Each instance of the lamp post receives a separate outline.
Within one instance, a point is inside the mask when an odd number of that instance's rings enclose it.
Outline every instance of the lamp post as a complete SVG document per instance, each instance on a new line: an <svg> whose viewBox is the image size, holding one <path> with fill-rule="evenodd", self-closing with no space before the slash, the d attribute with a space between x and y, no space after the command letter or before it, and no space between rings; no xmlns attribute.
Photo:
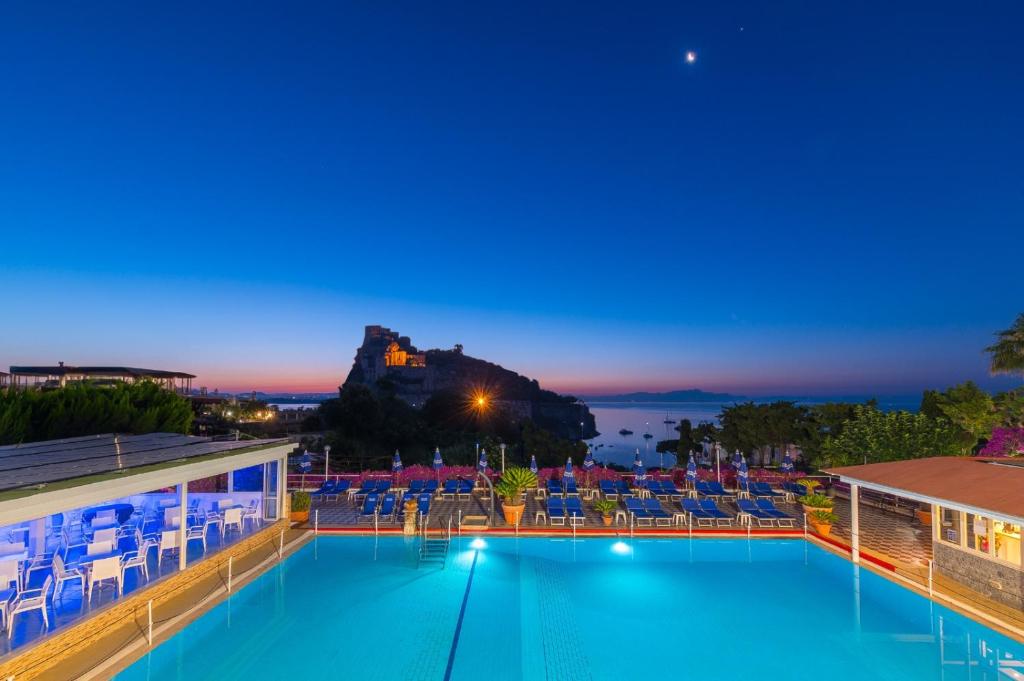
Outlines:
<svg viewBox="0 0 1024 681"><path fill-rule="evenodd" d="M505 442L500 444L501 458L501 469L503 476L505 472L505 454L506 446Z"/></svg>
<svg viewBox="0 0 1024 681"><path fill-rule="evenodd" d="M325 474L324 482L326 483L328 478L329 472L329 458L330 450L331 448L329 444L324 447L325 453Z"/></svg>

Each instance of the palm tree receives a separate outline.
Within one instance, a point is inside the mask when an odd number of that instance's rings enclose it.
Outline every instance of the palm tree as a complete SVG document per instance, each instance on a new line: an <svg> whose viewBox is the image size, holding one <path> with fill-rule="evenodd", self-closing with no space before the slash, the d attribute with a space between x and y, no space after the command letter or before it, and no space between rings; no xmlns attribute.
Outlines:
<svg viewBox="0 0 1024 681"><path fill-rule="evenodd" d="M984 350L991 354L990 371L997 374L1003 373L1007 374L1024 373L1024 312L1017 317L1012 327L997 334L998 341Z"/></svg>

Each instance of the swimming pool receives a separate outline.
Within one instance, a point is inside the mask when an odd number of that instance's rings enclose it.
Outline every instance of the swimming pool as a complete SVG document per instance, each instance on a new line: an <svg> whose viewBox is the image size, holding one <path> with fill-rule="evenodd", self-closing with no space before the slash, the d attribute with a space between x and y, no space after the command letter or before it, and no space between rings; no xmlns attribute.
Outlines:
<svg viewBox="0 0 1024 681"><path fill-rule="evenodd" d="M1024 673L1024 646L802 540L666 540L454 538L446 569L417 566L417 541L394 537L320 537L243 589L116 677L121 681L156 680L329 678L500 681L640 679L924 679L1009 681Z"/></svg>

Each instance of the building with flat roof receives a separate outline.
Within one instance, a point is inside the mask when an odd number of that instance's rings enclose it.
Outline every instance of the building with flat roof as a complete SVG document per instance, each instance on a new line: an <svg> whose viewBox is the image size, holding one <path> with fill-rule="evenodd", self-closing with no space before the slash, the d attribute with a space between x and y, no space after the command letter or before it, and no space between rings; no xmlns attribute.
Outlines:
<svg viewBox="0 0 1024 681"><path fill-rule="evenodd" d="M1024 524L1024 461L970 457L934 457L834 468L826 471L850 485L853 556L855 561L859 560L859 524L858 499L861 488L916 501L927 511L921 516L931 527L935 570L998 603L1024 611L1024 570L1022 566L1021 529Z"/></svg>
<svg viewBox="0 0 1024 681"><path fill-rule="evenodd" d="M17 594L9 603L0 623L7 631L0 638L0 659L66 630L96 612L150 587L237 543L283 517L286 505L284 492L287 458L294 446L285 440L223 440L169 433L141 435L108 434L0 447L0 579Z"/></svg>
<svg viewBox="0 0 1024 681"><path fill-rule="evenodd" d="M9 382L13 387L34 388L54 388L63 387L71 382L89 381L98 382L118 382L133 383L146 380L156 382L168 389L183 394L188 394L191 390L191 382L197 376L182 372L129 367L107 366L72 366L59 362L57 366L10 366Z"/></svg>

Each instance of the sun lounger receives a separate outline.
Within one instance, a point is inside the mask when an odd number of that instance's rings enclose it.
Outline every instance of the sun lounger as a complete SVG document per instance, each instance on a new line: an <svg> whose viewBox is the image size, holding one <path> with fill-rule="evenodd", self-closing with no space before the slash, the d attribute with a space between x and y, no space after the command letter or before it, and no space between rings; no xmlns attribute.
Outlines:
<svg viewBox="0 0 1024 681"><path fill-rule="evenodd" d="M627 511L636 524L645 524L649 526L653 523L653 518L649 511L644 506L642 500L636 497L630 497L625 500Z"/></svg>
<svg viewBox="0 0 1024 681"><path fill-rule="evenodd" d="M425 517L429 515L432 496L431 492L421 492L418 496L417 502L420 515Z"/></svg>
<svg viewBox="0 0 1024 681"><path fill-rule="evenodd" d="M391 485L391 480L377 480L375 491L379 494L386 493L390 489Z"/></svg>
<svg viewBox="0 0 1024 681"><path fill-rule="evenodd" d="M420 493L433 494L437 492L438 486L438 481L434 479L426 481Z"/></svg>
<svg viewBox="0 0 1024 681"><path fill-rule="evenodd" d="M365 520L369 522L376 514L378 503L380 499L379 495L374 492L369 492L365 496L357 518L357 524Z"/></svg>
<svg viewBox="0 0 1024 681"><path fill-rule="evenodd" d="M570 495L579 496L579 492L576 483L574 479L570 478L570 479L564 481L564 487L566 495Z"/></svg>
<svg viewBox="0 0 1024 681"><path fill-rule="evenodd" d="M376 481L369 479L364 479L359 488L354 494L355 500L358 503L368 495L376 492Z"/></svg>
<svg viewBox="0 0 1024 681"><path fill-rule="evenodd" d="M547 514L550 525L565 525L566 513L565 503L563 497L559 496L551 496L547 502Z"/></svg>
<svg viewBox="0 0 1024 681"><path fill-rule="evenodd" d="M619 492L611 480L601 480L599 483L599 490L606 499L618 499L619 495Z"/></svg>
<svg viewBox="0 0 1024 681"><path fill-rule="evenodd" d="M747 514L752 518L757 520L760 527L772 527L775 520L772 515L759 508L751 499L740 499L736 502L740 511Z"/></svg>
<svg viewBox="0 0 1024 681"><path fill-rule="evenodd" d="M475 480L463 479L458 482L459 484L457 494L458 499L469 499L475 487Z"/></svg>
<svg viewBox="0 0 1024 681"><path fill-rule="evenodd" d="M419 479L415 479L410 481L407 492L414 494L418 494L422 491L426 481Z"/></svg>
<svg viewBox="0 0 1024 681"><path fill-rule="evenodd" d="M564 489L560 480L549 478L546 485L549 496L564 496Z"/></svg>
<svg viewBox="0 0 1024 681"><path fill-rule="evenodd" d="M677 488L672 481L661 481L661 487L663 495L668 497L673 500L677 500L687 495Z"/></svg>
<svg viewBox="0 0 1024 681"><path fill-rule="evenodd" d="M455 499L458 492L459 481L455 479L447 479L445 482L441 492L442 499Z"/></svg>
<svg viewBox="0 0 1024 681"><path fill-rule="evenodd" d="M793 527L795 521L794 517L778 509L770 499L756 499L756 506L762 511L768 514L777 521L780 527L785 524L789 527Z"/></svg>
<svg viewBox="0 0 1024 681"><path fill-rule="evenodd" d="M709 488L713 493L712 495L723 499L735 499L736 497L735 493L726 491L720 482L716 481L708 481L707 484Z"/></svg>
<svg viewBox="0 0 1024 681"><path fill-rule="evenodd" d="M651 515L654 520L655 525L660 526L670 526L672 519L671 515L662 508L661 504L657 498L648 498L643 501L643 508Z"/></svg>
<svg viewBox="0 0 1024 681"><path fill-rule="evenodd" d="M579 496L567 496L565 502L565 507L570 519L570 524L575 525L581 525L585 524L585 513L580 500Z"/></svg>
<svg viewBox="0 0 1024 681"><path fill-rule="evenodd" d="M335 482L331 481L324 481L318 490L311 492L310 495L311 499L324 499L329 494L333 493L335 486Z"/></svg>
<svg viewBox="0 0 1024 681"><path fill-rule="evenodd" d="M618 480L614 482L615 489L617 489L620 497L628 496L633 494L632 490L624 480Z"/></svg>
<svg viewBox="0 0 1024 681"><path fill-rule="evenodd" d="M389 521L389 522L394 520L396 509L396 494L390 492L385 494L378 510L378 515L380 519Z"/></svg>
<svg viewBox="0 0 1024 681"><path fill-rule="evenodd" d="M689 514L690 518L697 521L698 527L703 526L713 526L715 521L714 516L704 510L700 504L696 499L686 498L681 500L681 507L685 512Z"/></svg>
<svg viewBox="0 0 1024 681"><path fill-rule="evenodd" d="M717 526L730 526L733 521L733 516L719 509L716 503L713 499L704 499L699 502L701 510L713 517Z"/></svg>
<svg viewBox="0 0 1024 681"><path fill-rule="evenodd" d="M786 495L782 492L778 492L773 489L769 483L763 482L750 482L748 486L748 492L753 496L771 499L780 498Z"/></svg>
<svg viewBox="0 0 1024 681"><path fill-rule="evenodd" d="M340 498L343 494L347 493L351 486L351 480L347 479L341 479L336 482L332 491L327 494L324 499L329 502L332 498L336 500Z"/></svg>

